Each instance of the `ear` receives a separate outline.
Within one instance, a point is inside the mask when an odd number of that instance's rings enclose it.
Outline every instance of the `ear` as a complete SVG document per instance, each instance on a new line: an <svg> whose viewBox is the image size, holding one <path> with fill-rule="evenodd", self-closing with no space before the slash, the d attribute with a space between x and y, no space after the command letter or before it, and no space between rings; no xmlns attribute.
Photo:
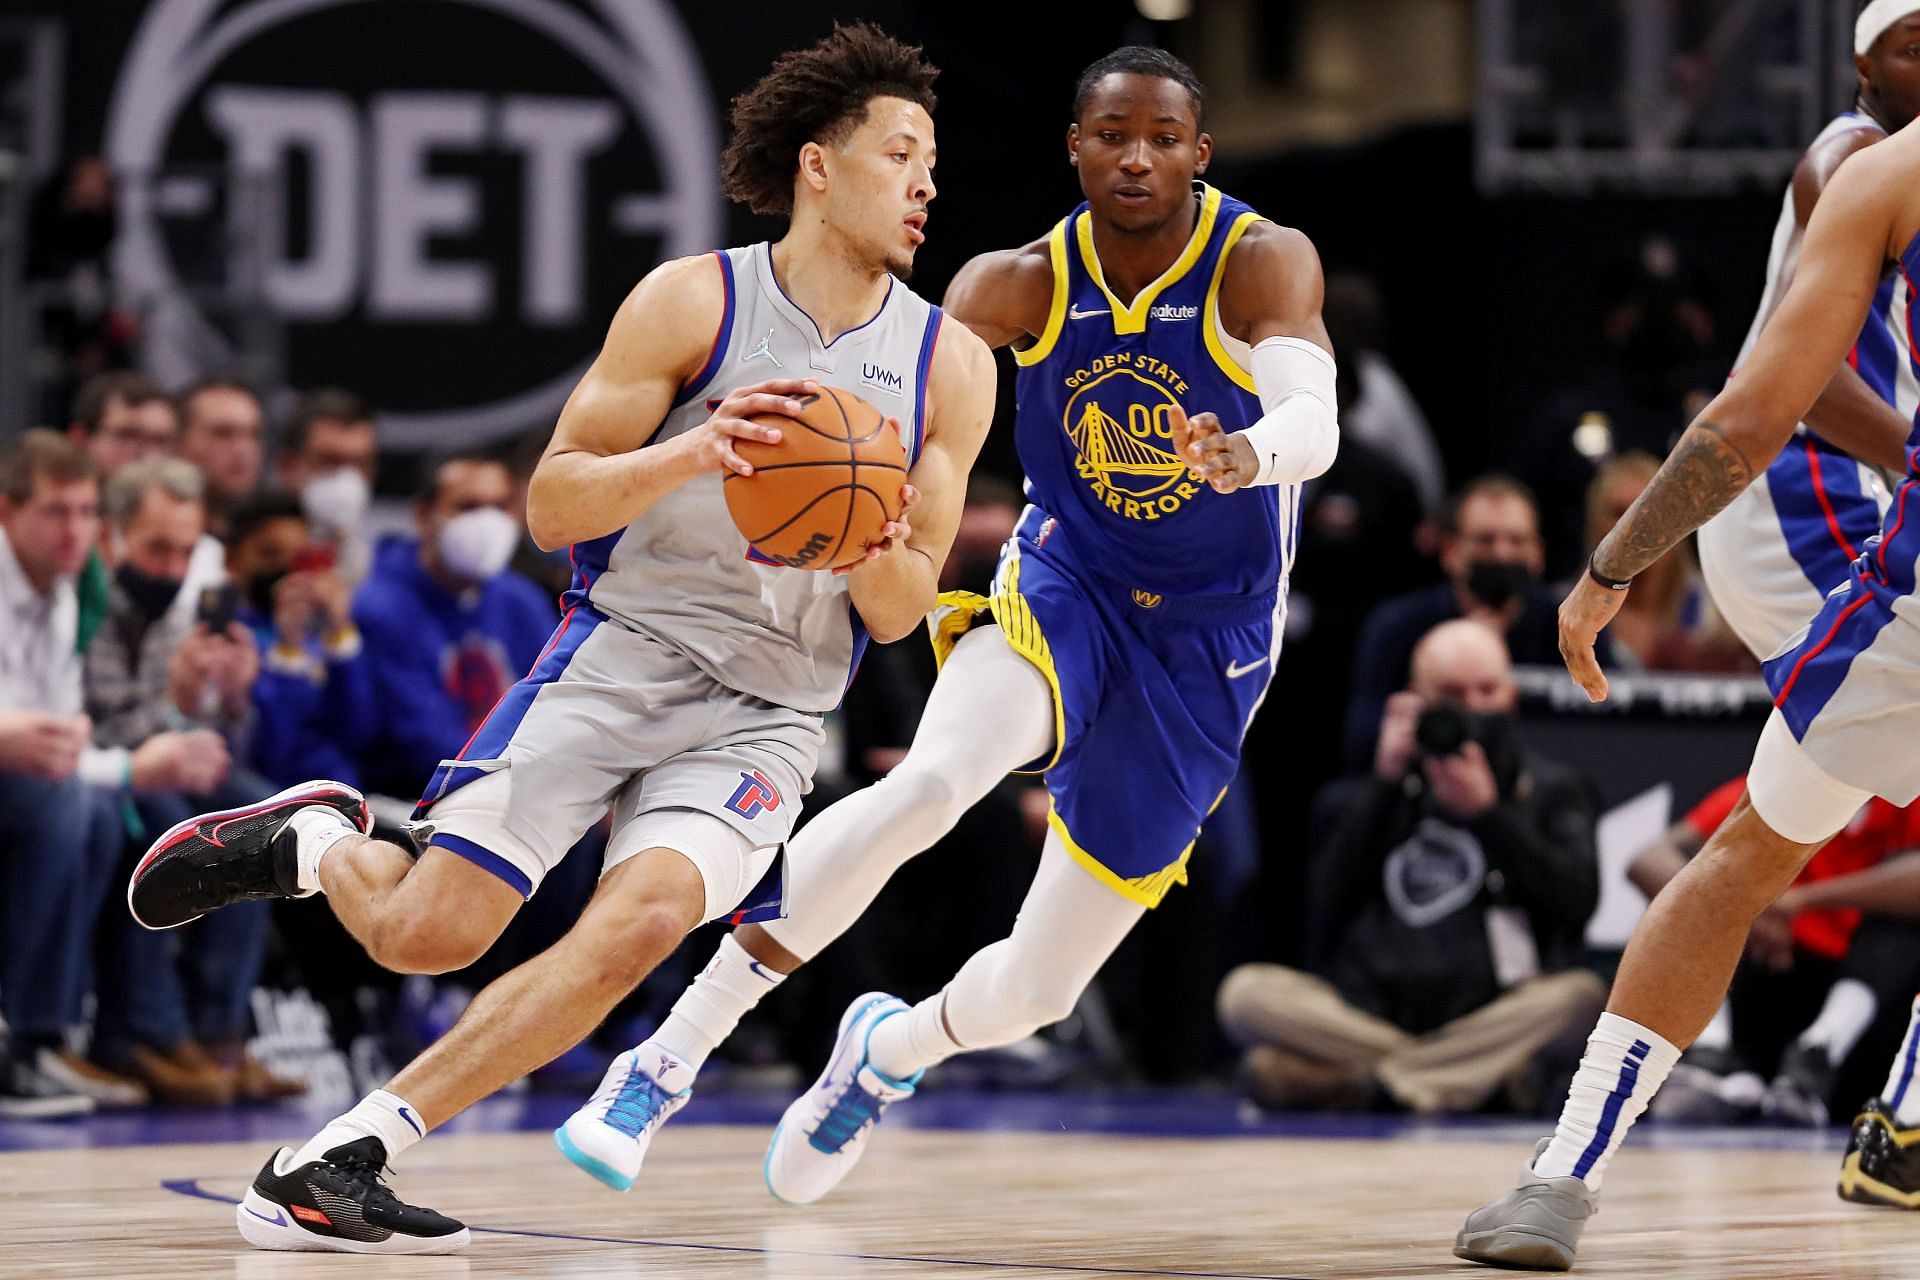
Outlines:
<svg viewBox="0 0 1920 1280"><path fill-rule="evenodd" d="M1212 149L1212 142L1209 134L1202 132L1199 136L1196 144L1197 160L1194 172L1196 176L1205 173L1209 165Z"/></svg>
<svg viewBox="0 0 1920 1280"><path fill-rule="evenodd" d="M822 195L827 188L830 174L829 152L818 143L810 141L800 149L796 182Z"/></svg>
<svg viewBox="0 0 1920 1280"><path fill-rule="evenodd" d="M1080 138L1077 122L1069 125L1067 136L1068 157L1070 165L1076 168L1078 167L1078 149Z"/></svg>

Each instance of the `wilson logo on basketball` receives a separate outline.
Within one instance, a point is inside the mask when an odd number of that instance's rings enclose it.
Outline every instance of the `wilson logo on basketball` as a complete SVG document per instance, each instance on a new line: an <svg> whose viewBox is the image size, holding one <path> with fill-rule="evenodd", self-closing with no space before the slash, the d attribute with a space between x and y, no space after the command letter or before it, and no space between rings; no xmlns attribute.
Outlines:
<svg viewBox="0 0 1920 1280"><path fill-rule="evenodd" d="M104 146L115 170L128 174L116 265L129 296L167 299L167 316L144 333L155 373L172 382L205 368L246 368L229 319L198 313L204 277L257 281L264 309L285 322L285 375L294 385L339 381L383 405L382 443L404 448L479 442L552 420L598 348L605 320L634 281L662 259L705 251L723 232L714 156L721 140L701 61L669 0L155 0L131 42L110 107ZM231 243L234 262L209 264L204 245Z"/></svg>

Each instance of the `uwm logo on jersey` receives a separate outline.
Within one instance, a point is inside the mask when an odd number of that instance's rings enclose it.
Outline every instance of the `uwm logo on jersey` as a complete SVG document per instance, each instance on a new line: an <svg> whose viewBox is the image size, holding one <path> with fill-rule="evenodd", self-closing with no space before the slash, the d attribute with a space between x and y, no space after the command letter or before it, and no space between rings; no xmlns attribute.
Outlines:
<svg viewBox="0 0 1920 1280"><path fill-rule="evenodd" d="M163 381L180 381L206 367L243 367L238 346L200 306L202 276L257 282L261 303L286 324L286 377L295 386L337 383L360 389L382 408L382 444L408 449L483 442L553 418L598 348L607 320L633 282L662 260L710 249L723 228L716 170L718 119L698 54L671 0L203 0L152 0L118 72L105 130L105 150L116 171L127 174L115 266L130 296L169 299L166 320L147 331L148 355ZM224 245L233 261L208 265L206 245Z"/></svg>

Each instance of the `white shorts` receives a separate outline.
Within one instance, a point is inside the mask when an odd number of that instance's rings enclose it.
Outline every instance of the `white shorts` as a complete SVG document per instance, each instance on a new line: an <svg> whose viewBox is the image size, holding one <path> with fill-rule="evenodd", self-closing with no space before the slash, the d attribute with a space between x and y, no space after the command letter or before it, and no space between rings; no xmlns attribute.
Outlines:
<svg viewBox="0 0 1920 1280"><path fill-rule="evenodd" d="M1762 820L1779 835L1801 844L1823 843L1846 826L1874 793L1838 780L1815 763L1793 733L1779 710L1771 712L1757 746L1747 780L1749 801Z"/></svg>
<svg viewBox="0 0 1920 1280"><path fill-rule="evenodd" d="M584 833L611 809L614 823L605 865L609 868L648 848L665 847L683 853L703 874L710 919L731 913L756 920L778 910L782 879L776 853L792 830L824 736L818 716L774 705L722 685L674 648L581 609L570 612L536 669L505 695L458 758L442 762L414 815L413 837L468 858L528 896Z"/></svg>

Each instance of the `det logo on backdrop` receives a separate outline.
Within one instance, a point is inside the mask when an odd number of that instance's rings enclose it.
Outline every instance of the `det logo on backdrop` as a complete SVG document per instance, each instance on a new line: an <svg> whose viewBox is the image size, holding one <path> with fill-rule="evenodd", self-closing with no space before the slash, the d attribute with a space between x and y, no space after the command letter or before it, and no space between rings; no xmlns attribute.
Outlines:
<svg viewBox="0 0 1920 1280"><path fill-rule="evenodd" d="M619 298L657 261L715 247L723 224L717 179L718 121L697 53L669 0L155 0L134 38L116 87L105 134L108 160L126 174L118 266L127 287L158 302L149 338L156 370L175 379L231 360L235 345L184 284L180 264L195 211L261 232L248 250L273 313L288 323L289 377L295 386L344 383L381 404L383 438L401 448L472 442L549 424L594 353ZM218 209L207 174L228 175L226 209Z"/></svg>

